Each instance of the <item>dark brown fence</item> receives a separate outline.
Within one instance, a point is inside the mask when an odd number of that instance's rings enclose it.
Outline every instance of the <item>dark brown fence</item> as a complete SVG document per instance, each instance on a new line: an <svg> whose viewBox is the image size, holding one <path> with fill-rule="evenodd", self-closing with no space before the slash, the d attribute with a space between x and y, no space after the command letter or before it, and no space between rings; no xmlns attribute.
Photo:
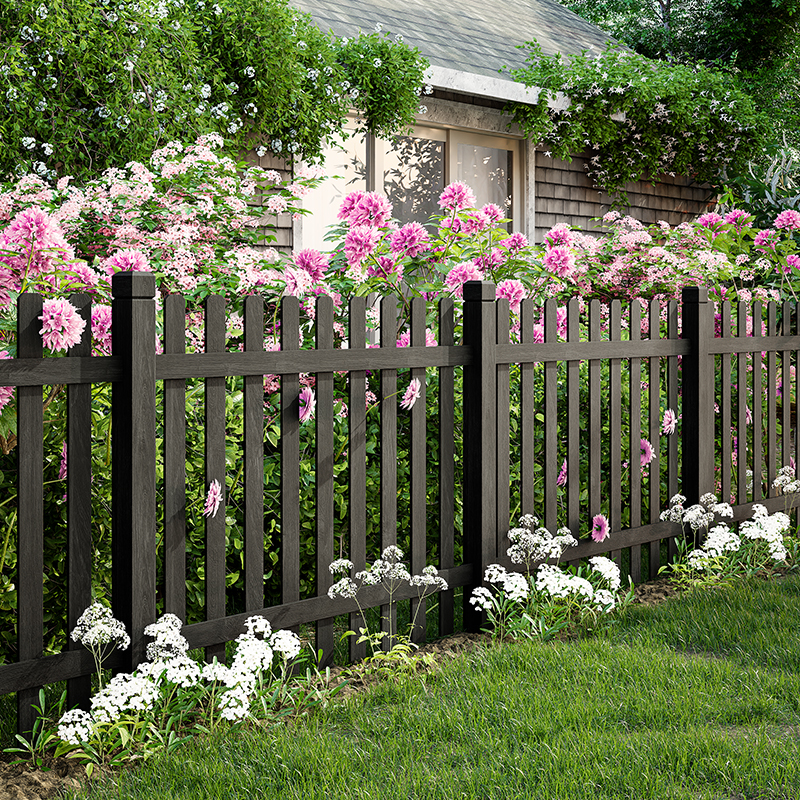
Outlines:
<svg viewBox="0 0 800 800"><path fill-rule="evenodd" d="M348 372L348 554L358 570L367 563L367 516L380 515L380 548L398 541L397 393L399 372L422 381L422 396L409 413L409 536L412 573L424 567L433 540L438 565L450 588L439 597L439 633L454 631L454 590L463 587L464 626L476 630L482 621L466 600L488 563L505 561L508 526L522 513L536 513L551 530L561 519L581 541L568 557L574 561L610 550L635 581L654 576L681 530L659 519L663 499L680 491L693 503L707 490L735 496L737 520L747 517L752 501L783 509L784 498L767 497L779 463L800 455L792 414L800 355L796 305L780 308L780 334L774 305L767 310L766 336L758 323L747 337L747 314L761 321L761 307L737 307L738 336L732 336L731 307L721 306L721 337L714 336L714 308L701 288L684 291L680 339L678 303L643 309L635 302L626 316L619 303L590 303L584 318L575 299L562 320L555 303L522 303L518 341L511 344L509 306L487 282L464 286L463 344L455 344L456 312L450 299L438 305L439 345L425 347L425 302L415 299L410 306L411 347L396 348L397 301L381 300L381 347L366 348L366 302L356 297L349 305L349 349L334 349L334 310L331 298L319 297L315 313L316 350L299 350L299 307L296 298L284 298L280 307L281 350L264 352L264 301L248 296L244 306L244 350L227 351L225 299L211 296L206 303L204 353L185 353L185 305L180 295L165 299L163 353L157 354L153 275L124 272L113 277L113 356L91 357L90 330L66 358L43 358L39 326L41 298L25 295L19 299L18 358L0 363L0 385L17 386L19 490L18 547L18 663L0 665L0 694L18 692L18 729L30 730L37 687L66 679L71 703L87 703L93 664L88 652L70 645L65 652L43 657L43 386L68 385L68 628L91 601L91 384L112 383L113 611L131 632L132 648L109 659L114 668L131 669L145 658L144 627L156 618L158 588L165 610L186 618L186 381L205 380L205 485L226 473L226 377L243 377L244 413L241 447L244 506L244 611L226 614L226 514L207 518L205 530L205 620L183 627L190 646L220 657L249 615L262 612L277 629L315 623L317 647L329 655L334 645L333 617L349 613L351 627L360 623L354 601L327 598L334 547L334 373ZM264 374L280 375L280 604L264 607ZM315 594L301 598L300 431L298 400L301 372L316 378L315 509ZM366 371L380 371L380 508L367 508ZM424 384L430 371L438 372L437 508L426 507L430 433ZM157 508L156 476L157 392L163 387L163 508ZM661 414L667 406L682 415L682 464L678 463L678 439L661 435ZM588 535L592 514L606 512L613 532L610 541L596 544ZM160 520L164 534L163 586L158 587L155 535ZM367 592L363 604L387 612L385 595L376 587ZM655 455L645 474L639 467L642 437L652 444ZM732 469L731 428L737 431L737 463ZM89 297L72 298L88 320ZM463 438L463 463L456 461L458 435ZM563 461L567 478L562 492L557 485ZM425 624L418 624L413 639L424 639ZM364 655L352 637L350 656ZM456 430L459 404L463 410L462 430ZM749 491L747 469L757 475ZM780 409L775 387L782 379ZM667 337L659 338L665 316Z"/></svg>

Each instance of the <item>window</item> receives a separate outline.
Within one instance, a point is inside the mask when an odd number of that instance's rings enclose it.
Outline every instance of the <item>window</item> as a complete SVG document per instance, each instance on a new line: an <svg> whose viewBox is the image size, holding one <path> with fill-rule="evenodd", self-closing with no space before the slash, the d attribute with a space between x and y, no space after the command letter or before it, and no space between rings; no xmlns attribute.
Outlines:
<svg viewBox="0 0 800 800"><path fill-rule="evenodd" d="M326 152L325 168L328 178L304 200L304 207L312 212L302 220L297 244L302 247L326 248L324 238L327 227L335 222L338 208L344 197L352 191L383 191L393 204L393 215L402 223L414 220L424 222L439 211L438 199L444 187L454 181L464 181L474 190L478 207L491 202L504 208L518 230L523 225L522 212L523 207L520 140L445 128L417 126L410 135L396 137L390 141L362 135L349 138Z"/></svg>

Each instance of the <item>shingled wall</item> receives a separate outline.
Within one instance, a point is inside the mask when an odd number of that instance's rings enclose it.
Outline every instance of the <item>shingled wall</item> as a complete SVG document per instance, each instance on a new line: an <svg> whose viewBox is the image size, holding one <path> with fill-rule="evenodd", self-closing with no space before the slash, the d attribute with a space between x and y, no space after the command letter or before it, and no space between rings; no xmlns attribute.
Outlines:
<svg viewBox="0 0 800 800"><path fill-rule="evenodd" d="M585 171L588 155L575 156L571 163L549 157L537 150L535 156L535 242L541 242L545 233L556 223L567 223L589 233L599 225L592 219L601 217L611 209L612 198L594 188ZM631 206L626 210L620 210L647 224L663 220L673 225L689 220L705 212L713 197L711 189L706 185L699 185L684 177L661 176L655 185L645 180L627 184L626 189Z"/></svg>
<svg viewBox="0 0 800 800"><path fill-rule="evenodd" d="M266 227L266 223L274 224L275 216L265 214L264 218L265 226L258 229L260 233L276 236L276 241L270 243L264 242L263 247L272 247L281 251L291 251L293 240L293 229L292 218L290 214L284 214L278 215L276 228L271 229ZM253 150L244 155L244 160L250 164L259 166L266 170L275 170L279 172L284 180L290 179L292 175L291 165L271 154L266 154L260 157ZM250 205L254 208L253 213L257 213L258 208L262 207L267 198L259 194L250 198Z"/></svg>

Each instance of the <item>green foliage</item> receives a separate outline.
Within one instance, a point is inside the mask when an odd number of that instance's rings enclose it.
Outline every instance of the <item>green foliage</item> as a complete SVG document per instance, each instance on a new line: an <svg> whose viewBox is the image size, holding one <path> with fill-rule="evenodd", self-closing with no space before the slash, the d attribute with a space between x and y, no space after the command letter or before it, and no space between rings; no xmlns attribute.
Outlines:
<svg viewBox="0 0 800 800"><path fill-rule="evenodd" d="M589 173L596 185L609 193L621 193L625 183L666 173L688 175L700 181L716 181L723 171L738 172L761 144L766 121L749 96L737 88L730 76L704 66L671 65L610 47L597 58L584 53L569 57L568 64L559 54L545 57L539 43L528 42L528 66L512 73L516 80L542 89L537 105L512 104L511 111L527 135L561 158L569 160L574 153L591 151ZM570 101L550 107L546 100L559 101L558 93L563 93Z"/></svg>
<svg viewBox="0 0 800 800"><path fill-rule="evenodd" d="M278 156L316 160L324 143L339 131L351 103L364 112L366 128L384 133L412 122L425 64L416 51L396 40L372 36L342 44L323 32L285 0L172 0L129 3L113 0L101 4L85 0L44 4L36 0L0 4L0 159L0 175L33 168L38 174L88 176L125 161L144 161L155 148L173 139L185 140L210 131L222 134L241 150L261 144Z"/></svg>

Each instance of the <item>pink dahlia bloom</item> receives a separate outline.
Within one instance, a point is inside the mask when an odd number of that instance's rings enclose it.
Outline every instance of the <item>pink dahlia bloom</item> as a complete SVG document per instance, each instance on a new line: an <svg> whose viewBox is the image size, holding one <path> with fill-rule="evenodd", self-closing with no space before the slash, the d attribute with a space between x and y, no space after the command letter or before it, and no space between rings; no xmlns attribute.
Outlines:
<svg viewBox="0 0 800 800"><path fill-rule="evenodd" d="M653 459L655 454L651 443L643 437L640 442L640 466L643 467L649 464Z"/></svg>
<svg viewBox="0 0 800 800"><path fill-rule="evenodd" d="M10 402L14 395L14 386L0 386L0 411ZM0 359L11 359L11 357L7 351L0 351Z"/></svg>
<svg viewBox="0 0 800 800"><path fill-rule="evenodd" d="M521 233L517 232L499 242L499 246L508 250L510 254L515 254L519 252L523 249L528 246L528 239Z"/></svg>
<svg viewBox="0 0 800 800"><path fill-rule="evenodd" d="M344 199L340 207L337 217L339 219L346 222L350 222L351 215L361 199L366 194L363 192L357 191L347 195Z"/></svg>
<svg viewBox="0 0 800 800"><path fill-rule="evenodd" d="M116 272L123 271L152 271L148 258L141 250L135 249L125 249L116 251L111 257L104 262L106 272L110 275Z"/></svg>
<svg viewBox="0 0 800 800"><path fill-rule="evenodd" d="M221 485L219 481L215 479L210 485L208 491L205 501L203 515L207 517L215 517L223 500L223 493Z"/></svg>
<svg viewBox="0 0 800 800"><path fill-rule="evenodd" d="M505 218L505 212L498 205L491 203L487 203L481 209L481 211L489 221L491 223L496 223Z"/></svg>
<svg viewBox="0 0 800 800"><path fill-rule="evenodd" d="M475 207L476 199L474 193L466 183L457 181L447 186L442 193L438 202L440 208L450 211L457 211L462 209Z"/></svg>
<svg viewBox="0 0 800 800"><path fill-rule="evenodd" d="M750 220L750 216L746 211L739 209L733 209L725 215L724 219L725 223L734 225L740 227Z"/></svg>
<svg viewBox="0 0 800 800"><path fill-rule="evenodd" d="M299 398L299 421L303 423L310 419L314 414L316 401L314 391L309 387L305 387L300 391Z"/></svg>
<svg viewBox="0 0 800 800"><path fill-rule="evenodd" d="M496 288L496 298L505 298L509 300L510 310L514 313L518 312L522 301L526 296L526 291L524 286L519 280L509 279L498 284Z"/></svg>
<svg viewBox="0 0 800 800"><path fill-rule="evenodd" d="M800 212L793 209L786 209L779 214L773 223L776 229L800 230Z"/></svg>
<svg viewBox="0 0 800 800"><path fill-rule="evenodd" d="M566 485L567 481L567 461L568 460L564 459L558 476L556 482L556 486L562 486ZM543 336L542 339L543 342Z"/></svg>
<svg viewBox="0 0 800 800"><path fill-rule="evenodd" d="M67 242L58 221L40 207L32 206L16 214L13 219L0 236L0 251L6 251L6 254L0 254L0 263L7 265L16 276L20 288L23 275L34 277L53 270L56 262L74 260L74 251Z"/></svg>
<svg viewBox="0 0 800 800"><path fill-rule="evenodd" d="M380 238L380 231L376 228L365 225L361 225L352 227L345 236L345 252L349 266L359 266L362 260L372 253L375 249Z"/></svg>
<svg viewBox="0 0 800 800"><path fill-rule="evenodd" d="M398 280L402 279L404 270L403 265L395 262L394 259L388 256L379 256L374 260L378 263L369 263L367 267L367 272L370 277L377 277L387 279L396 276Z"/></svg>
<svg viewBox="0 0 800 800"><path fill-rule="evenodd" d="M59 480L63 480L67 478L67 444L66 439L62 445L61 459L60 463L59 474L58 476Z"/></svg>
<svg viewBox="0 0 800 800"><path fill-rule="evenodd" d="M351 209L349 216L349 222L351 226L364 225L375 227L383 227L387 225L391 217L392 205L385 196L377 192L369 192L361 196Z"/></svg>
<svg viewBox="0 0 800 800"><path fill-rule="evenodd" d="M322 281L329 265L329 256L321 253L317 250L313 249L305 249L298 252L294 255L294 262L297 267L306 271L312 280L317 284Z"/></svg>
<svg viewBox="0 0 800 800"><path fill-rule="evenodd" d="M545 234L544 239L545 246L549 249L555 247L571 247L575 241L575 237L571 230L569 225L565 223L559 223L552 228Z"/></svg>
<svg viewBox="0 0 800 800"><path fill-rule="evenodd" d="M405 225L390 236L390 248L393 253L399 253L405 256L414 257L418 255L429 247L430 243L430 236L427 230L420 223L412 222Z"/></svg>
<svg viewBox="0 0 800 800"><path fill-rule="evenodd" d="M106 354L111 354L112 350L112 336L111 332L112 324L112 310L110 305L99 304L92 307L91 322L92 333L95 344L100 351Z"/></svg>
<svg viewBox="0 0 800 800"><path fill-rule="evenodd" d="M662 423L662 435L670 435L675 432L677 424L677 417L674 411L668 408L664 413Z"/></svg>
<svg viewBox="0 0 800 800"><path fill-rule="evenodd" d="M609 521L604 515L600 514L593 517L592 524L591 538L596 542L601 542L608 538L610 533L609 528Z"/></svg>
<svg viewBox="0 0 800 800"><path fill-rule="evenodd" d="M696 221L698 225L707 228L713 228L724 221L722 216L714 212L710 212L699 217Z"/></svg>
<svg viewBox="0 0 800 800"><path fill-rule="evenodd" d="M456 297L463 298L463 286L465 282L473 280L483 280L483 275L478 267L472 262L463 262L454 266L447 275L445 281L447 287Z"/></svg>
<svg viewBox="0 0 800 800"><path fill-rule="evenodd" d="M415 378L411 380L409 385L405 392L402 400L400 404L401 408L408 410L412 408L421 395L421 383L419 379Z"/></svg>
<svg viewBox="0 0 800 800"><path fill-rule="evenodd" d="M44 346L52 351L65 350L80 342L86 323L81 317L75 307L70 304L68 300L61 298L44 300L42 314L40 318L42 325L40 332L42 336Z"/></svg>
<svg viewBox="0 0 800 800"><path fill-rule="evenodd" d="M571 278L575 270L575 258L568 248L564 247L553 247L547 253L544 259L544 265L549 271L562 278Z"/></svg>
<svg viewBox="0 0 800 800"><path fill-rule="evenodd" d="M754 240L754 247L761 249L774 249L776 244L777 235L775 229L764 229L758 232Z"/></svg>

